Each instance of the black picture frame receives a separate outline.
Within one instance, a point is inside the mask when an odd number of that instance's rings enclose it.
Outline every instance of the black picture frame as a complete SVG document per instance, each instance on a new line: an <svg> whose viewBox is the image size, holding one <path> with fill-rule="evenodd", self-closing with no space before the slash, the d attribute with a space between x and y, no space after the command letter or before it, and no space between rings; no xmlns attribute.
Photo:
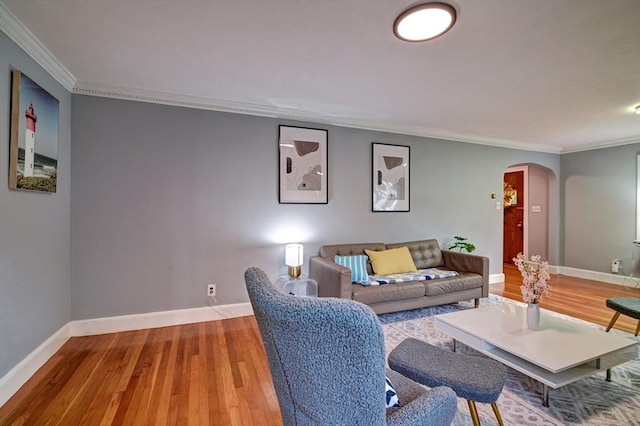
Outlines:
<svg viewBox="0 0 640 426"><path fill-rule="evenodd" d="M279 204L328 204L328 169L327 161L328 139L328 130L280 125L278 142L279 162Z"/></svg>
<svg viewBox="0 0 640 426"><path fill-rule="evenodd" d="M410 212L410 146L377 143L375 141L372 145L372 212Z"/></svg>

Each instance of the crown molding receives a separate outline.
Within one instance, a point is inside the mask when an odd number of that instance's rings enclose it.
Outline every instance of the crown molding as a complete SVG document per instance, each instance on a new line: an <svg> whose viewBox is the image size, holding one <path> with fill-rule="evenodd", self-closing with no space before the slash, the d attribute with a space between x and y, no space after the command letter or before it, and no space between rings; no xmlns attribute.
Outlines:
<svg viewBox="0 0 640 426"><path fill-rule="evenodd" d="M358 125L351 125L343 123L341 126L350 127L407 135L460 142L473 144L528 151L559 154L561 149L556 146L532 144L503 139L464 134L423 127L414 127L404 126L400 127L392 126L371 126L365 123Z"/></svg>
<svg viewBox="0 0 640 426"><path fill-rule="evenodd" d="M297 110L226 101L139 89L135 89L85 82L77 82L72 92L76 94L167 105L265 117L360 129L406 135L448 140L506 148L560 154L560 148L544 145L525 144L507 140L454 133L429 128L385 125L375 124L371 122L336 118L337 117Z"/></svg>
<svg viewBox="0 0 640 426"><path fill-rule="evenodd" d="M56 80L69 91L71 92L75 84L76 80L69 70L59 61L55 57L17 18L0 0L0 31L4 32L7 36L30 56L34 60L48 72Z"/></svg>
<svg viewBox="0 0 640 426"><path fill-rule="evenodd" d="M561 150L561 154L573 153L577 152L588 151L599 149L632 144L636 143L640 143L640 135L635 136L620 138L610 141L606 141L588 144L567 148Z"/></svg>
<svg viewBox="0 0 640 426"><path fill-rule="evenodd" d="M640 142L640 136L628 137L577 146L569 148L563 148L556 146L536 144L530 144L508 140L464 134L423 127L383 125L363 120L357 120L292 109L227 101L217 99L196 97L139 89L135 89L85 82L77 82L73 90L74 94L102 97L175 106L265 117L366 130L453 141L543 153L561 154L592 150L636 143Z"/></svg>
<svg viewBox="0 0 640 426"><path fill-rule="evenodd" d="M310 115L298 110L268 107L260 105L226 101L214 99L167 93L142 89L134 89L87 82L76 82L72 92L74 94L84 95L117 99L182 107L256 116L302 121L309 121L329 124L326 118Z"/></svg>

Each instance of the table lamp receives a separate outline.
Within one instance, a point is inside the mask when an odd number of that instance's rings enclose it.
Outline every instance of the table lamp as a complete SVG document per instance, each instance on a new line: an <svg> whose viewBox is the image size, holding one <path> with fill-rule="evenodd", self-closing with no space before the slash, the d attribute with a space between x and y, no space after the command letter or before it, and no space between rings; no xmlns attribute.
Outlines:
<svg viewBox="0 0 640 426"><path fill-rule="evenodd" d="M300 276L301 272L301 266L303 263L303 244L287 244L285 247L285 263L288 267L288 273L291 278L296 278Z"/></svg>

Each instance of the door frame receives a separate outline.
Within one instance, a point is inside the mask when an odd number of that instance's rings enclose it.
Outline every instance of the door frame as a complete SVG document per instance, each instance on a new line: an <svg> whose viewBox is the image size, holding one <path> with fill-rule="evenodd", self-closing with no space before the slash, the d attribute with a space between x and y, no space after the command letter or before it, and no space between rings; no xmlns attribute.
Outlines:
<svg viewBox="0 0 640 426"><path fill-rule="evenodd" d="M525 194L523 202L523 224L524 228L523 237L523 254L527 259L529 256L529 207L529 181L528 176L529 168L525 164L524 166L520 166L508 167L503 173L503 182L504 180L504 174L512 172L523 172L523 187ZM503 219L504 223L504 204L502 209ZM504 224L502 228L504 239ZM503 245L503 253L504 251L504 243Z"/></svg>

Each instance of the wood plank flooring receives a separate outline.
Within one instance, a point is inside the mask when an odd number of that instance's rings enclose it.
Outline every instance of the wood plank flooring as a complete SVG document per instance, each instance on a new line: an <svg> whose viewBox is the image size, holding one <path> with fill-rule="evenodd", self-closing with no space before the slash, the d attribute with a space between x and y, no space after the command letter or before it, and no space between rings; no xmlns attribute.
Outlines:
<svg viewBox="0 0 640 426"><path fill-rule="evenodd" d="M254 317L248 316L233 319L94 336L71 338L0 410L0 425L236 425L281 425L282 421L265 354Z"/></svg>
<svg viewBox="0 0 640 426"><path fill-rule="evenodd" d="M72 338L0 409L0 425L229 425L282 425L281 418L265 354L254 317L250 316L225 320L102 335ZM604 325L608 323L614 313L603 304L608 297L640 297L640 289L624 287L564 276L552 275L552 296L542 301L542 307ZM519 286L521 279L516 268L505 264L506 284L492 284L490 292L521 301ZM621 315L615 327L630 332L635 332L636 320Z"/></svg>
<svg viewBox="0 0 640 426"><path fill-rule="evenodd" d="M551 296L544 298L540 304L543 308L606 326L610 321L614 313L611 309L607 308L605 304L607 298L618 297L640 297L640 287L634 288L562 275L553 274L550 281L551 288ZM504 263L503 270L505 277L505 284L492 284L489 292L515 300L522 301L520 287L522 280L520 273L514 265ZM637 325L637 320L621 315L615 324L614 328L634 333Z"/></svg>

